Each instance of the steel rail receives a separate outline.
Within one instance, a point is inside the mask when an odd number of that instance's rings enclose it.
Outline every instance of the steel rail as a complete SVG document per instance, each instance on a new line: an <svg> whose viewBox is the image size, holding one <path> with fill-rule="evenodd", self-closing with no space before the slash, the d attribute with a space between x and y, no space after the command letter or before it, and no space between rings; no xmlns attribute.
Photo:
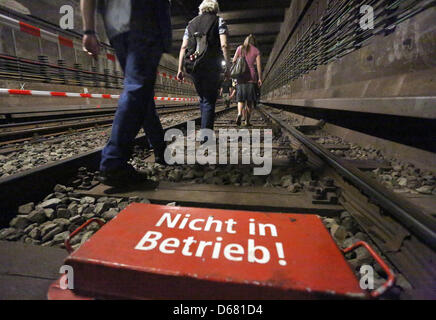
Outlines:
<svg viewBox="0 0 436 320"><path fill-rule="evenodd" d="M73 109L51 110L24 112L0 113L4 115L30 115L35 114L56 112L65 111L80 111L84 112L77 116L74 113L71 117L61 118L56 118L55 114L52 119L43 120L37 121L22 121L4 124L0 124L0 129L10 128L27 125L35 125L54 122L67 121L86 119L92 117L99 117L111 115L115 114L117 107L107 107L105 108ZM164 112L159 114L168 114L174 112L181 111L179 112L187 111L188 108L195 108L199 107L195 104L183 104L181 105L164 105L156 106L156 111L163 111ZM66 116L63 113L62 116ZM84 115L89 114L91 115Z"/></svg>
<svg viewBox="0 0 436 320"><path fill-rule="evenodd" d="M97 126L108 125L112 123L113 121L114 114L105 114L103 115L93 115L89 116L58 119L43 121L39 121L27 123L26 122L14 124L0 125L0 144L4 144L12 140L29 138L33 138L35 134L47 134L45 135L55 134L70 129L78 129L91 128ZM170 108L162 108L157 111L160 116L198 110L198 106L185 107L187 106L180 106L180 108L174 109L174 107ZM171 110L164 110L166 109L173 109Z"/></svg>
<svg viewBox="0 0 436 320"><path fill-rule="evenodd" d="M45 114L64 112L61 116L72 115L65 119L76 119L81 116L85 114L96 114L111 113L115 113L117 107L114 103L111 107L99 107L101 108L90 107L82 108L78 105L76 109L56 109L44 110L28 111L6 112L0 112L0 114L13 120L30 118L32 116L37 118L40 114L44 114L44 117L48 117L50 116ZM194 104L184 101L180 101L185 104L165 104L156 105L156 110L159 111L161 110L164 111L175 108L179 109L198 106L198 104ZM15 124L22 124L24 123L29 124L32 122L24 120L22 121L18 121L11 124L0 124L0 129L4 127L11 126ZM53 117L54 120L60 120L55 117L59 115L54 114ZM60 106L62 108L65 106ZM48 119L44 121L49 121Z"/></svg>
<svg viewBox="0 0 436 320"><path fill-rule="evenodd" d="M38 121L24 122L4 124L0 124L0 133L4 132L8 132L7 129L16 129L21 127L32 126L40 126L48 124L56 123L75 122L75 121L88 120L97 119L106 117L113 116L114 112L111 112L107 114L102 114L86 116L74 117L69 118L65 118L46 120Z"/></svg>
<svg viewBox="0 0 436 320"><path fill-rule="evenodd" d="M363 174L360 170L345 163L317 144L293 127L267 112L262 106L257 109L267 117L280 125L308 148L312 152L319 157L368 196L382 208L393 216L411 232L418 238L433 249L436 249L436 220L425 213L415 205L391 192Z"/></svg>
<svg viewBox="0 0 436 320"><path fill-rule="evenodd" d="M90 121L85 121L70 123L64 123L57 125L41 127L23 129L23 130L12 131L0 132L0 144L4 145L16 140L21 139L33 139L35 134L40 135L52 135L64 132L71 129L77 130L78 129L87 129L92 128L96 126L109 125L113 122L113 116L106 116L106 119L102 119L94 120L90 119Z"/></svg>
<svg viewBox="0 0 436 320"><path fill-rule="evenodd" d="M90 170L98 170L102 148L99 148L92 151L70 158L52 163L26 171L20 172L5 178L0 178L0 205L2 209L0 216L0 226L6 225L17 213L18 206L24 203L35 202L39 201L52 191L55 184L67 184L70 179L75 175L80 167L86 167ZM189 121L194 121L199 124L202 116L197 116L177 123L164 128L166 130L183 127ZM140 135L135 140L135 145L146 144L146 135ZM226 113L235 109L235 107L224 109L215 111L216 116Z"/></svg>

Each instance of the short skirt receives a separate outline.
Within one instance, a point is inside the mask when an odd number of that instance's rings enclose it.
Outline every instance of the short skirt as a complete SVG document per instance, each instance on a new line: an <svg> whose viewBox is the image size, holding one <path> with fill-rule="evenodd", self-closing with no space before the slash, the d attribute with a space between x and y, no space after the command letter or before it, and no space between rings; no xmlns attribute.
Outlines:
<svg viewBox="0 0 436 320"><path fill-rule="evenodd" d="M237 101L240 102L244 102L248 101L249 102L253 102L257 101L256 88L255 86L258 84L252 83L240 83L242 84L237 84Z"/></svg>

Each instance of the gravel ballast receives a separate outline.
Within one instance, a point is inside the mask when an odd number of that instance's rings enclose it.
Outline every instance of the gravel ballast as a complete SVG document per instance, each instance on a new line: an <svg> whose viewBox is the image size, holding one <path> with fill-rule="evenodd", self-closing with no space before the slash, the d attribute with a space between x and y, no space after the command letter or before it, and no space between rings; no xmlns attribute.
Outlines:
<svg viewBox="0 0 436 320"><path fill-rule="evenodd" d="M19 150L10 153L0 154L0 178L5 178L12 175L54 162L66 159L104 147L110 135L111 128L94 128L73 134L69 134L63 137L52 137L36 143L27 141L6 146L12 148ZM160 116L163 127L167 127L194 117L199 115L199 111L190 111L179 113Z"/></svg>

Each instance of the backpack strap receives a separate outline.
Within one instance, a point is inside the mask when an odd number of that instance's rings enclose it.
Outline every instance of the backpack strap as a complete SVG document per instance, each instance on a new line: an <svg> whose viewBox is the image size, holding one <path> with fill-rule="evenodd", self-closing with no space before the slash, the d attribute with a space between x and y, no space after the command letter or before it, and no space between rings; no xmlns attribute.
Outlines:
<svg viewBox="0 0 436 320"><path fill-rule="evenodd" d="M219 19L219 17L217 16L215 16L215 19L211 20L207 26L207 27L206 31L207 30L205 34L208 35L209 35L209 33L213 30L214 26L218 23Z"/></svg>
<svg viewBox="0 0 436 320"><path fill-rule="evenodd" d="M204 33L203 30L194 30L196 29L200 29L201 24L199 20L200 19L194 19L189 22L188 27L189 36L194 38L194 34L199 31L203 31L201 32L205 35L208 35L211 31L215 24L219 21L219 17L217 16L215 16L215 18L210 20L205 26ZM200 15L199 17L196 18L200 18Z"/></svg>

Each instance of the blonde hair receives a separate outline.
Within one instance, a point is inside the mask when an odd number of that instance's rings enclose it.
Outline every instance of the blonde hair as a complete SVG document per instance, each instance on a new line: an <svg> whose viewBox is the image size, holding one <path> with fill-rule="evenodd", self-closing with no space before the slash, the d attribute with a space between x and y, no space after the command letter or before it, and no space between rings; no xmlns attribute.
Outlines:
<svg viewBox="0 0 436 320"><path fill-rule="evenodd" d="M199 9L199 14L208 13L218 13L220 9L219 10L219 5L217 1L218 0L205 0L200 4Z"/></svg>
<svg viewBox="0 0 436 320"><path fill-rule="evenodd" d="M255 46L256 42L256 41L255 37L251 34L248 36L247 36L242 46L242 48L243 52L248 53L250 49L250 46Z"/></svg>

